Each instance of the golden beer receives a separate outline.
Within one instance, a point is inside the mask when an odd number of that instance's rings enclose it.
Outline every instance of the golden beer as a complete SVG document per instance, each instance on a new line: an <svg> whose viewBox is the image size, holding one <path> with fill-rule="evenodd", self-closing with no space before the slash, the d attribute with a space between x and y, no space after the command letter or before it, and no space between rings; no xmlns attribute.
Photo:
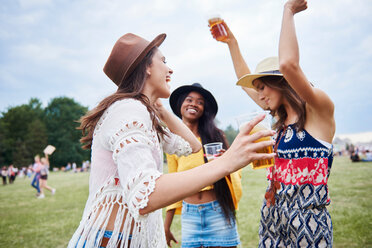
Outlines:
<svg viewBox="0 0 372 248"><path fill-rule="evenodd" d="M274 158L270 158L272 159L268 159L256 160L252 162L252 168L255 169L267 168L268 167L274 166ZM273 153L273 148L271 145L261 149L257 150L257 153ZM255 126L250 133L250 135L251 135L262 130L266 130L268 128L263 127L263 126L259 124ZM255 141L256 143L258 142L265 141L269 141L272 139L269 137L264 137Z"/></svg>
<svg viewBox="0 0 372 248"><path fill-rule="evenodd" d="M209 24L209 26L211 29L211 31L215 38L219 41L224 41L228 39L226 30L222 23L223 21L222 19L218 17L215 17L208 20Z"/></svg>

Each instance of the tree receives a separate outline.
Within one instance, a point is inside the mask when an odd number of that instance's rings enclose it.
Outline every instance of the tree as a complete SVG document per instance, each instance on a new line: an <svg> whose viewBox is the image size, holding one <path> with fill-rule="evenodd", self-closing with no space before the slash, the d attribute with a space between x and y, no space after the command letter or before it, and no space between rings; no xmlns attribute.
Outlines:
<svg viewBox="0 0 372 248"><path fill-rule="evenodd" d="M0 121L0 125L1 129L0 134L1 139L0 150L3 162L9 164L13 163L14 158L18 161L23 161L23 159L32 159L33 156L26 146L27 145L22 145L25 141L29 131L28 127L30 123L36 120L42 121L44 117L44 113L41 104L40 100L36 98L31 98L28 104L24 104L19 106L14 107L10 107L7 111L2 113L2 117ZM20 159L20 154L15 154L15 149L25 149L22 152L23 155L28 157Z"/></svg>
<svg viewBox="0 0 372 248"><path fill-rule="evenodd" d="M86 151L82 149L79 141L81 137L81 131L75 129L79 126L78 119L86 113L88 109L73 100L73 99L65 97L60 97L52 99L45 110L46 123L48 138L48 143L56 147L56 151L50 156L51 166L55 166L59 167L64 166L69 162L73 162L80 163L84 160L89 159L90 151Z"/></svg>
<svg viewBox="0 0 372 248"><path fill-rule="evenodd" d="M25 143L18 139L15 143L15 145L13 155L12 164L16 167L20 168L21 167L26 167L31 164L32 164L33 160L32 159L31 160L32 156L28 150Z"/></svg>
<svg viewBox="0 0 372 248"><path fill-rule="evenodd" d="M47 132L45 124L40 120L38 119L33 120L28 126L28 131L25 138L25 144L29 153L34 157L37 153L38 154L43 157L43 151L46 146L47 146L48 142Z"/></svg>
<svg viewBox="0 0 372 248"><path fill-rule="evenodd" d="M5 128L2 119L0 119L0 165L1 165L5 164L6 158L5 160L6 155L6 151L5 136Z"/></svg>

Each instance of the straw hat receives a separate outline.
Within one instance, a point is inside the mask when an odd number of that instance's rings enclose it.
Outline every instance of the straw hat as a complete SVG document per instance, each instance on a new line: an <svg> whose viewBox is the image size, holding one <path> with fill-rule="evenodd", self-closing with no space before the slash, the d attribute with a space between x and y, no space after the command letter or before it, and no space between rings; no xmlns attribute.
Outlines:
<svg viewBox="0 0 372 248"><path fill-rule="evenodd" d="M178 117L182 118L181 114L179 109L177 109L177 101L180 96L185 93L188 93L194 91L199 93L204 97L205 101L209 102L211 107L211 111L214 116L216 115L218 110L218 106L216 101L213 95L207 90L203 88L201 84L197 83L193 83L192 85L187 85L181 86L174 90L170 96L169 100L170 104L171 107L173 111Z"/></svg>
<svg viewBox="0 0 372 248"><path fill-rule="evenodd" d="M279 68L279 62L278 57L268 57L260 62L257 66L255 72L252 74L247 74L241 77L236 84L242 86L251 88L255 88L254 87L252 83L255 79L262 77L269 76L278 76L282 77L284 75L280 73Z"/></svg>
<svg viewBox="0 0 372 248"><path fill-rule="evenodd" d="M119 40L115 44L107 61L103 69L104 73L118 86L130 75L136 67L153 47L160 46L166 37L164 33L157 36L154 40L150 42L132 33L128 33L119 38Z"/></svg>

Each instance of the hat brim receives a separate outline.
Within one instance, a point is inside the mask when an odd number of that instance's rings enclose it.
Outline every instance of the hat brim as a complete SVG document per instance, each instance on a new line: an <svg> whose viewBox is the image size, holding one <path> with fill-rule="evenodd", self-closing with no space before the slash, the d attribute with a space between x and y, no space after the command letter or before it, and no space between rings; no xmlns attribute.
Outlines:
<svg viewBox="0 0 372 248"><path fill-rule="evenodd" d="M218 106L216 101L213 95L207 90L203 88L190 85L185 85L187 86L182 86L173 91L169 99L170 105L172 110L178 117L182 119L179 109L177 109L177 101L180 96L185 93L189 93L190 92L195 91L201 94L204 98L204 99L210 103L212 109L211 110L214 116L217 114L218 110Z"/></svg>
<svg viewBox="0 0 372 248"><path fill-rule="evenodd" d="M237 81L236 85L237 85L250 88L255 88L253 85L253 81L256 79L263 77L270 76L274 76L283 77L283 74L275 74L265 73L262 73L258 74L247 74L243 76Z"/></svg>
<svg viewBox="0 0 372 248"><path fill-rule="evenodd" d="M124 74L123 77L120 82L121 83L129 76L143 59L148 53L151 49L155 47L159 47L162 44L166 37L166 35L167 34L163 33L154 38L144 50L134 59L133 63L129 66L127 70Z"/></svg>

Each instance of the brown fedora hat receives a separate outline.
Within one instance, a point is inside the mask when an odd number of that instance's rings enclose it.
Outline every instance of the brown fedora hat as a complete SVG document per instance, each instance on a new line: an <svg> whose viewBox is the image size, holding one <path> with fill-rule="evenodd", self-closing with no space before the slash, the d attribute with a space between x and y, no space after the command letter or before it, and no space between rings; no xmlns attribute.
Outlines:
<svg viewBox="0 0 372 248"><path fill-rule="evenodd" d="M160 46L166 37L164 33L157 36L154 40L150 42L132 33L128 33L119 38L119 39L115 44L107 61L103 69L104 73L118 86L128 77L151 49L156 46Z"/></svg>

